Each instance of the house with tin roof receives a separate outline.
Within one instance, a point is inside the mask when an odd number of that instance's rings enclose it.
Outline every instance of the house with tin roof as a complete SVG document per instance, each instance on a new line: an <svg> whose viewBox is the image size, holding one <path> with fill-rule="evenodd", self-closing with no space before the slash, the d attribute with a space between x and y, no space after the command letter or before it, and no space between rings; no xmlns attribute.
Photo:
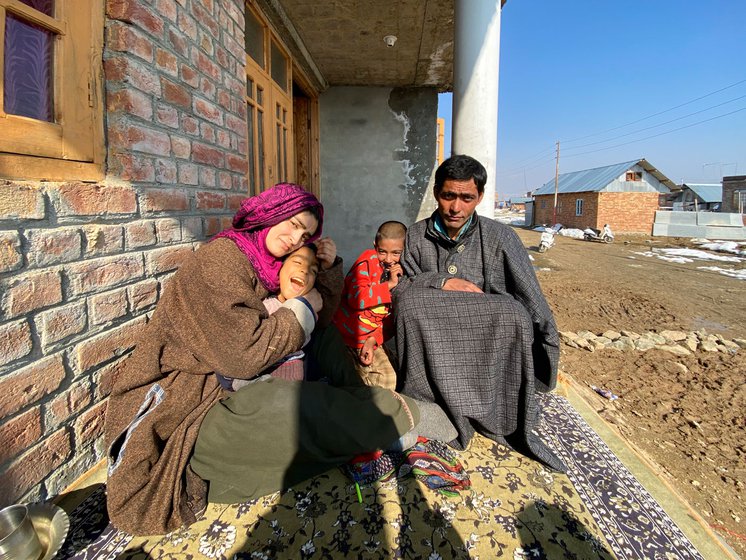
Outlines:
<svg viewBox="0 0 746 560"><path fill-rule="evenodd" d="M564 227L585 228L601 228L608 223L614 232L630 232L651 233L660 198L676 186L673 182L644 158L606 166L561 174L555 183L554 177L534 192L534 224L562 223Z"/></svg>
<svg viewBox="0 0 746 560"><path fill-rule="evenodd" d="M722 201L722 184L712 184L683 183L680 190L675 194L672 201L674 209L694 211L719 211Z"/></svg>

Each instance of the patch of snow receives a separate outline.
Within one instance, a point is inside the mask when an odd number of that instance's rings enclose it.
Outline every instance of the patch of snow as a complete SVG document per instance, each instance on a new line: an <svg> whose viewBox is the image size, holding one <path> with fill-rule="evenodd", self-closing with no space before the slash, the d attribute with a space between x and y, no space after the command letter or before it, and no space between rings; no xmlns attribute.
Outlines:
<svg viewBox="0 0 746 560"><path fill-rule="evenodd" d="M690 257L694 259L705 260L712 260L726 262L740 262L744 259L737 257L718 255L695 249L677 248L673 249L664 248L655 250L670 255L684 257Z"/></svg>
<svg viewBox="0 0 746 560"><path fill-rule="evenodd" d="M703 249L707 249L713 251L731 253L738 255L746 255L746 250L740 248L741 243L733 241L717 241L703 243L700 245Z"/></svg>
<svg viewBox="0 0 746 560"><path fill-rule="evenodd" d="M525 226L525 218L523 215L517 216L515 214L511 215L503 214L495 214L494 220L504 224L516 226Z"/></svg>
<svg viewBox="0 0 746 560"><path fill-rule="evenodd" d="M729 269L725 269L715 266L710 266L708 267L698 267L698 269L714 271L727 276L732 277L737 279L746 280L746 269L737 270Z"/></svg>

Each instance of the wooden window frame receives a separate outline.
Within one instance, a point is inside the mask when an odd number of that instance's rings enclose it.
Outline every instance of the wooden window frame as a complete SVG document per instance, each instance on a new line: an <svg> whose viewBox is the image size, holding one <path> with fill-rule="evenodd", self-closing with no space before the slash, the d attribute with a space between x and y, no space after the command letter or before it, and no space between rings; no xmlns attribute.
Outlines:
<svg viewBox="0 0 746 560"><path fill-rule="evenodd" d="M102 62L104 15L103 4L95 0L56 0L55 5L55 18L50 17L16 0L0 0L0 177L9 179L66 180L96 181L102 179L105 150L103 130L103 77ZM6 13L11 13L56 33L53 65L54 101L53 113L55 122L46 122L5 113L3 109L4 47Z"/></svg>
<svg viewBox="0 0 746 560"><path fill-rule="evenodd" d="M642 181L642 172L632 171L627 171L625 177L625 181L628 182L638 182Z"/></svg>
<svg viewBox="0 0 746 560"><path fill-rule="evenodd" d="M246 78L261 86L266 96L262 108L262 140L260 148L258 124L256 118L253 122L253 135L248 144L256 149L248 154L250 169L254 169L254 174L262 173L261 180L252 184L249 176L249 194L255 194L279 182L294 182L296 177L295 140L293 122L293 101L292 90L294 66L289 51L269 24L261 12L248 0L244 6L262 25L263 30L264 60L259 64L246 52ZM285 87L279 86L272 77L271 52L273 42L283 56L287 66ZM284 138L278 147L278 128ZM251 111L252 102L247 96L247 111ZM280 117L278 120L278 105L280 109Z"/></svg>
<svg viewBox="0 0 746 560"><path fill-rule="evenodd" d="M583 211L584 199L576 199L575 204L575 216L581 216L583 215Z"/></svg>

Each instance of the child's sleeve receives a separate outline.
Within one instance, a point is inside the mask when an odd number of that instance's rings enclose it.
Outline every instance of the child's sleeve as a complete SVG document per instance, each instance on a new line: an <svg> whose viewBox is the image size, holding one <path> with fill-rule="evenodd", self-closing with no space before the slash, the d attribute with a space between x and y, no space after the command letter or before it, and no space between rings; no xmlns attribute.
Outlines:
<svg viewBox="0 0 746 560"><path fill-rule="evenodd" d="M373 280L374 273L371 269L371 260L367 259L359 259L353 266L346 276L345 281L344 297L347 307L352 310L360 311L382 305L391 303L391 295L387 282L381 282L377 279Z"/></svg>

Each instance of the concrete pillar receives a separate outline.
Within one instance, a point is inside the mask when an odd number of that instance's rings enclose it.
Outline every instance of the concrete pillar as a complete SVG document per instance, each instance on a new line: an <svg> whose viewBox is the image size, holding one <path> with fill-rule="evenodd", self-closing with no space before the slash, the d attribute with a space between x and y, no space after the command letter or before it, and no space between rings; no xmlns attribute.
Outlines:
<svg viewBox="0 0 746 560"><path fill-rule="evenodd" d="M500 0L455 0L455 25L452 154L467 154L477 159L485 166L488 176L484 197L477 209L479 214L493 218L494 212L496 165L500 20L501 12Z"/></svg>

